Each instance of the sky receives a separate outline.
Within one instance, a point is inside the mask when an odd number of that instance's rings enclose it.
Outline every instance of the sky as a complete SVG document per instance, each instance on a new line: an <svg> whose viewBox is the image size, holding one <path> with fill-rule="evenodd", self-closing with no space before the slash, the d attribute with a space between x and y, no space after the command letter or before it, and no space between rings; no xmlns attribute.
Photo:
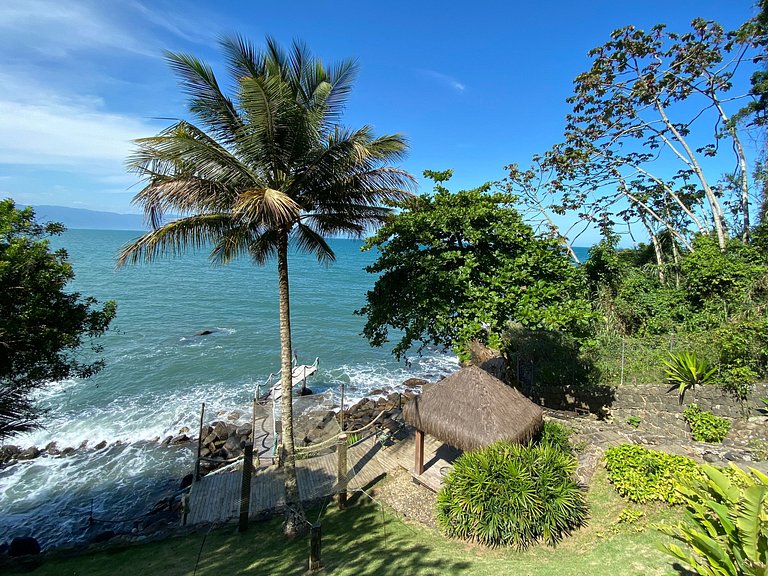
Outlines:
<svg viewBox="0 0 768 576"><path fill-rule="evenodd" d="M526 166L533 154L542 153L561 139L574 77L591 65L586 52L608 40L611 30L630 24L646 29L659 22L682 32L695 16L715 20L732 29L755 13L750 0L583 0L436 2L401 1L371 2L342 0L309 2L125 0L1 0L0 5L0 197L11 197L21 204L46 204L127 213L141 212L131 201L141 185L124 167L135 138L153 135L179 118L187 117L185 99L162 54L167 50L193 54L210 63L222 77L226 76L217 42L222 35L240 34L259 44L269 34L286 46L293 38L304 40L325 63L353 57L361 69L343 119L347 127L372 126L377 134L402 133L409 139L410 151L402 167L420 178L420 192L431 188L420 176L425 169L453 169L452 189L470 188L505 177L504 165L516 162Z"/></svg>

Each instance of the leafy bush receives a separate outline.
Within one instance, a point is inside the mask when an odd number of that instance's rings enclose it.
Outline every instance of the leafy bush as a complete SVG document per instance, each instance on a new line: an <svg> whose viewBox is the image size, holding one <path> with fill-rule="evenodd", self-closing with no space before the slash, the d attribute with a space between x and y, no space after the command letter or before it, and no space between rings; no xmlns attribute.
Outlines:
<svg viewBox="0 0 768 576"><path fill-rule="evenodd" d="M741 400L746 399L756 380L765 373L768 365L768 319L761 318L754 320L743 320L731 322L719 328L716 332L720 345L719 355L720 371L718 378L718 384L725 390Z"/></svg>
<svg viewBox="0 0 768 576"><path fill-rule="evenodd" d="M691 430L694 440L699 441L713 443L720 443L725 437L730 429L730 420L713 415L710 411L702 411L696 404L692 404L684 410L683 415Z"/></svg>
<svg viewBox="0 0 768 576"><path fill-rule="evenodd" d="M712 380L716 372L716 368L710 368L704 359L698 358L695 353L689 352L681 352L677 354L670 354L670 361L665 363L665 373L669 383L678 386L679 396L679 400L681 404L686 390L690 388L694 388L699 385L704 385Z"/></svg>
<svg viewBox="0 0 768 576"><path fill-rule="evenodd" d="M624 444L608 449L605 454L605 461L609 479L619 494L634 502L642 503L654 500L675 504L683 501L675 491L674 486L676 479L696 478L701 476L701 471L694 461L686 457L650 450L638 445Z"/></svg>
<svg viewBox="0 0 768 576"><path fill-rule="evenodd" d="M662 544L661 549L689 566L698 574L723 576L760 575L768 574L768 476L751 468L751 475L732 464L727 474L709 465L704 465L702 469L705 477L697 479L690 479L677 487L678 496L686 505L686 521L673 526L661 526L660 530L686 546L689 550L684 550L676 544Z"/></svg>
<svg viewBox="0 0 768 576"><path fill-rule="evenodd" d="M506 442L499 442L480 450L466 453L457 459L437 497L437 517L439 526L447 535L492 546L512 546L521 550L539 541L554 545L573 530L584 524L588 513L585 497L572 476L576 468L576 459L550 442L522 446Z"/></svg>
<svg viewBox="0 0 768 576"><path fill-rule="evenodd" d="M573 453L573 449L569 440L572 430L565 425L558 422L550 421L545 421L539 439L539 444L547 444L566 453Z"/></svg>
<svg viewBox="0 0 768 576"><path fill-rule="evenodd" d="M738 300L756 297L762 290L761 282L768 270L758 250L737 240L729 240L726 251L721 249L713 238L701 236L694 240L694 251L687 254L682 263L682 269L685 280L685 288L689 299L696 305L708 300L719 300L724 303L734 299L734 306L739 306Z"/></svg>

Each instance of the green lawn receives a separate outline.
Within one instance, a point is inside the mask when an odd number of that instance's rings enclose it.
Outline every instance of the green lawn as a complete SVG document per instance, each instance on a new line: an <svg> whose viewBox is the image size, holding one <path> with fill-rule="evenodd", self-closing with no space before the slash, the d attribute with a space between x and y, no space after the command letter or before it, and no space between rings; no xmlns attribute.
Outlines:
<svg viewBox="0 0 768 576"><path fill-rule="evenodd" d="M589 497L592 518L589 525L555 548L540 547L524 552L508 550L491 550L445 539L434 531L404 522L364 496L343 513L330 507L322 513L324 573L355 576L374 575L433 575L456 574L498 576L505 574L540 576L660 575L675 572L669 559L654 546L664 538L649 526L675 513L654 507L632 507L646 511L644 517L631 525L619 524L617 518L626 505L607 483L602 469L596 476ZM252 524L247 534L238 534L233 526L159 542L104 551L76 558L51 558L31 573L41 576L102 576L121 574L182 576L193 574L201 544L202 552L196 574L200 576L285 574L297 575L306 573L309 545L306 537L289 543L280 536L280 521ZM315 511L309 515L314 520L320 512Z"/></svg>

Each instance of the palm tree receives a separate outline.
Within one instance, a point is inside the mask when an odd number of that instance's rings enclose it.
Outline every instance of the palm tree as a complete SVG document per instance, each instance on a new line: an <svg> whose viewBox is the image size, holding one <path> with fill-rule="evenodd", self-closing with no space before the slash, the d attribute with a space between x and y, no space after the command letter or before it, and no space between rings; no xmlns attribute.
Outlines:
<svg viewBox="0 0 768 576"><path fill-rule="evenodd" d="M402 135L374 136L370 127L350 130L340 126L341 114L357 69L354 61L345 61L327 68L302 43L294 42L287 53L270 37L263 52L239 36L221 40L234 89L232 99L223 92L211 68L195 57L170 52L165 55L189 98L189 111L198 124L180 120L156 136L137 140L137 149L128 164L147 184L133 199L141 206L154 229L120 250L118 266L168 255L177 255L189 249L211 246L210 261L222 265L239 256L248 256L259 266L276 256L278 276L282 389L282 446L284 457L286 504L285 534L293 537L307 527L298 492L295 467L291 380L292 358L288 267L288 242L326 264L336 258L325 238L334 235L361 236L388 217L390 210L381 206L408 196L415 181L411 175L389 165L402 157L408 145ZM163 214L175 214L180 218L163 224Z"/></svg>

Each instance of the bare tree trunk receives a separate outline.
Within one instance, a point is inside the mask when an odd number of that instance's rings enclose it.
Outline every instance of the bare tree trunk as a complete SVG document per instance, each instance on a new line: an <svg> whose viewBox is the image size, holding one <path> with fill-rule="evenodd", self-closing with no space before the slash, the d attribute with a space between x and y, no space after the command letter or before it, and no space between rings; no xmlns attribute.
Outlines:
<svg viewBox="0 0 768 576"><path fill-rule="evenodd" d="M667 127L672 133L685 151L687 159L673 149L686 164L693 170L702 186L702 188L710 206L712 214L714 227L716 232L719 246L721 250L725 250L728 236L725 226L725 222L722 207L716 196L710 186L704 174L702 169L689 145L680 132L669 119L660 101L656 100L656 107L663 121Z"/></svg>
<svg viewBox="0 0 768 576"><path fill-rule="evenodd" d="M716 106L724 125L728 127L728 131L732 139L734 150L738 159L739 165L739 174L738 183L740 194L740 202L742 213L742 223L743 227L742 236L742 240L745 244L750 242L751 226L749 204L749 185L748 181L746 156L742 144L735 127L731 125L730 121L723 108L720 101L715 97L714 90L708 95L716 105Z"/></svg>
<svg viewBox="0 0 768 576"><path fill-rule="evenodd" d="M657 263L658 275L661 285L666 283L664 272L664 266L663 251L658 238L649 224L644 213L638 210L638 213L642 223L645 227L648 233L652 243Z"/></svg>
<svg viewBox="0 0 768 576"><path fill-rule="evenodd" d="M282 430L281 436L284 461L285 487L285 521L283 525L283 534L292 538L302 534L307 531L307 524L300 498L295 463L295 454L292 403L292 353L288 265L288 235L286 230L281 230L277 252L281 354L281 390Z"/></svg>

